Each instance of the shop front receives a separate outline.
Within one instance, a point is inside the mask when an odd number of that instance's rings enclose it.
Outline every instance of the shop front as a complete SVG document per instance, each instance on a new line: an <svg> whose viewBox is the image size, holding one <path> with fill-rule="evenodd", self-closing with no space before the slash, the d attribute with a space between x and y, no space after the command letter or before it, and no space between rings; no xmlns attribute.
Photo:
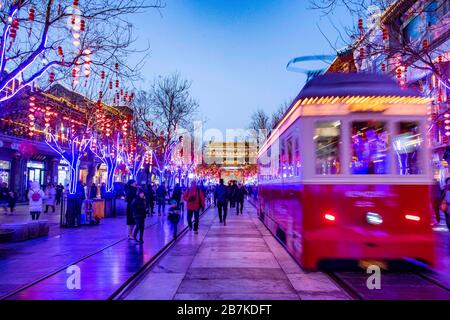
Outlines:
<svg viewBox="0 0 450 320"><path fill-rule="evenodd" d="M29 189L31 185L32 182L38 182L41 186L45 186L47 182L46 181L45 179L46 175L45 163L40 161L27 161L27 189Z"/></svg>
<svg viewBox="0 0 450 320"><path fill-rule="evenodd" d="M0 160L0 183L5 183L9 186L10 186L11 180L11 161Z"/></svg>

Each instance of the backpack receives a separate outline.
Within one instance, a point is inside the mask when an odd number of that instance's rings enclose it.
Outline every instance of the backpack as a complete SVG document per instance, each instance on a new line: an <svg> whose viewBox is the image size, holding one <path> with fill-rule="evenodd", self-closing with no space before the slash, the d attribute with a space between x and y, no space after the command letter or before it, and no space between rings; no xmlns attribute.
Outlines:
<svg viewBox="0 0 450 320"><path fill-rule="evenodd" d="M34 192L31 196L32 201L36 201L35 202L40 200L41 198L41 196L39 192Z"/></svg>

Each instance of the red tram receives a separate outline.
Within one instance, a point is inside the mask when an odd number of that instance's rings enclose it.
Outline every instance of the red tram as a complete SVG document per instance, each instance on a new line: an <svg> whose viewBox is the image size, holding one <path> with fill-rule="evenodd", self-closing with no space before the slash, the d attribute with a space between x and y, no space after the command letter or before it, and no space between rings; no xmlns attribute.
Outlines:
<svg viewBox="0 0 450 320"><path fill-rule="evenodd" d="M432 183L432 175L429 163L430 153L427 132L427 110L429 101L413 91L400 89L395 81L385 76L369 74L330 74L317 77L308 82L293 102L289 110L260 150L258 156L258 212L261 219L285 246L290 253L307 269L316 269L329 260L382 261L412 258L431 265L435 262L433 233L431 226L431 207L430 190Z"/></svg>

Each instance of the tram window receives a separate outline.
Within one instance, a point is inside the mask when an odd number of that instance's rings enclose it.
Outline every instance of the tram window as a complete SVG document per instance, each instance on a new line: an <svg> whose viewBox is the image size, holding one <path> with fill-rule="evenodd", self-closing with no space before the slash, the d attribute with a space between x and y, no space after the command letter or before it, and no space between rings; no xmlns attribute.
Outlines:
<svg viewBox="0 0 450 320"><path fill-rule="evenodd" d="M286 177L293 177L294 175L294 155L293 153L294 149L293 142L293 138L291 135L286 141L287 160L287 164L286 168L285 173L284 173Z"/></svg>
<svg viewBox="0 0 450 320"><path fill-rule="evenodd" d="M294 176L301 176L301 164L300 153L299 138L295 139L294 156Z"/></svg>
<svg viewBox="0 0 450 320"><path fill-rule="evenodd" d="M394 143L394 149L396 153L397 163L397 174L404 175L415 175L423 173L420 162L420 148L423 142L423 140L418 123L414 122L399 122L399 133L396 137Z"/></svg>
<svg viewBox="0 0 450 320"><path fill-rule="evenodd" d="M339 174L341 173L340 167L339 148L339 143L341 132L341 121L333 121L331 122L318 122L316 123L314 139L315 140L316 156L316 174L326 175Z"/></svg>
<svg viewBox="0 0 450 320"><path fill-rule="evenodd" d="M388 135L385 122L375 121L352 122L352 135L351 139L352 149L351 172L353 174L388 174Z"/></svg>

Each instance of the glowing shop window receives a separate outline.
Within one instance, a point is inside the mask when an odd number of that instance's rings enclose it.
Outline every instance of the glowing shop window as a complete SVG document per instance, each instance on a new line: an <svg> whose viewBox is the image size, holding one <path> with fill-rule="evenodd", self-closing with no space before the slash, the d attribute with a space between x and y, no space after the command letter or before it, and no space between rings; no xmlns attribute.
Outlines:
<svg viewBox="0 0 450 320"><path fill-rule="evenodd" d="M327 175L340 174L341 170L339 154L339 143L341 132L341 121L333 121L331 122L317 122L316 124L314 137L316 153L316 174Z"/></svg>
<svg viewBox="0 0 450 320"><path fill-rule="evenodd" d="M371 121L352 122L352 135L351 139L352 149L352 156L350 168L352 174L387 174L388 172L387 154L388 148L388 134L386 130L386 126L385 122Z"/></svg>
<svg viewBox="0 0 450 320"><path fill-rule="evenodd" d="M420 161L420 150L423 140L418 123L414 122L399 122L399 135L395 139L393 145L396 153L397 167L397 174L404 175L415 175L423 173Z"/></svg>

